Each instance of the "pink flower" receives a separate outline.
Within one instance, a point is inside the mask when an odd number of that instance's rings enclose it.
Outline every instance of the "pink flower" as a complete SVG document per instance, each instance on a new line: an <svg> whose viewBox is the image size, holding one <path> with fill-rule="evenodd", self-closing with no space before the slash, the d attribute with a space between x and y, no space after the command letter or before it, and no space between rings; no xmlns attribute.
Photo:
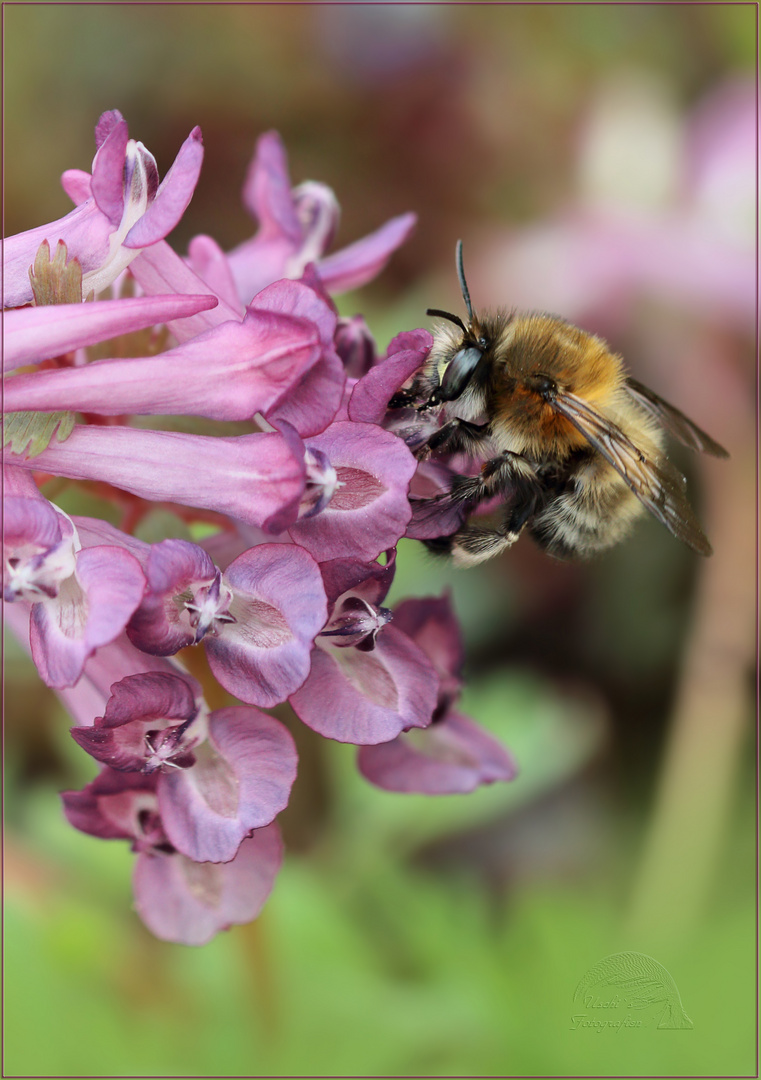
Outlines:
<svg viewBox="0 0 761 1080"><path fill-rule="evenodd" d="M409 492L442 480L412 453L421 438L407 409L387 410L388 402L426 359L432 338L423 330L398 335L382 360L362 317L339 319L328 290L357 287L378 272L412 228L414 215L403 215L347 249L328 255L338 221L338 205L331 190L312 181L292 190L281 143L274 133L261 138L243 196L260 225L257 235L226 255L212 237L195 237L185 261L164 240L189 203L202 161L201 133L194 129L161 185L152 156L131 139L119 112L108 112L98 123L92 175L70 170L63 183L79 206L63 220L10 239L6 245L6 303L14 307L32 299L28 269L34 262L35 305L5 313L5 528L4 589L9 623L29 648L43 680L56 689L75 720L72 737L102 768L82 791L63 793L68 821L90 835L130 841L137 856L134 885L137 913L161 939L200 945L221 929L256 917L271 889L283 855L275 818L287 804L298 764L293 740L283 725L260 710L290 701L301 720L327 737L363 746L360 766L375 783L400 790L460 790L510 774L503 750L450 707L460 686L450 653L454 617L424 608L426 630L408 603L394 614L382 605L394 575L396 543L405 534L430 535L453 515L445 506L424 523ZM122 512L121 528L96 518L69 517L40 494L34 479L40 473L101 485ZM199 544L171 537L149 545L132 534L144 514L157 502L193 527L213 521L219 530ZM202 687L173 656L191 646L206 652ZM144 427L132 417L190 417L189 431ZM224 689L245 704L213 709L205 703ZM425 762L411 750L412 728L424 737ZM90 304L79 301L113 283L113 296ZM108 340L110 356L94 359L87 350ZM436 747L445 743L448 769ZM133 334L127 347L112 339Z"/></svg>
<svg viewBox="0 0 761 1080"><path fill-rule="evenodd" d="M25 602L31 605L30 645L33 658L43 680L53 688L72 686L79 678L86 661L97 648L114 640L121 632L142 599L145 580L137 559L121 547L102 545L83 550L72 521L34 490L34 495L7 496L4 501L4 546L3 582L5 603ZM11 469L4 470L8 487L12 484Z"/></svg>
<svg viewBox="0 0 761 1080"><path fill-rule="evenodd" d="M98 293L111 284L142 250L163 238L176 226L190 201L199 176L203 155L200 128L193 128L164 180L160 185L155 159L142 143L129 140L127 126L118 110L102 114L95 131L97 149L90 175L75 169L64 175L64 187L79 206L64 218L6 239L4 247L3 307L16 307L31 302L32 294L28 271L42 242L46 240L54 249L59 241L65 242L70 257L78 260L83 270L83 295Z"/></svg>
<svg viewBox="0 0 761 1080"><path fill-rule="evenodd" d="M79 830L104 839L129 839L137 856L133 884L138 914L151 931L162 940L189 945L203 945L219 931L249 921L258 915L271 890L282 861L282 843L277 825L271 824L255 831L251 837L241 841L233 858L225 863L199 862L183 854L172 845L165 832L157 792L158 777L151 774L115 771L107 768L80 792L63 792L64 811L70 823Z"/></svg>
<svg viewBox="0 0 761 1080"><path fill-rule="evenodd" d="M324 563L321 568L329 605L329 618L316 643L308 680L289 698L294 710L306 724L325 736L344 742L369 744L387 741L410 727L426 727L431 721L438 691L438 678L429 660L407 635L389 623L392 613L380 606L393 580L394 559L384 566L339 559Z"/></svg>
<svg viewBox="0 0 761 1080"><path fill-rule="evenodd" d="M282 277L299 278L309 263L314 263L320 279L331 292L342 292L365 284L380 272L394 250L406 240L414 227L415 215L405 214L391 220L374 233L332 255L324 255L337 229L339 208L333 192L323 184L308 182L292 189L290 182L285 151L277 133L270 132L260 137L243 190L243 200L246 207L259 224L258 234L229 253L228 260L242 303L247 304L266 285Z"/></svg>
<svg viewBox="0 0 761 1080"><path fill-rule="evenodd" d="M463 651L459 630L447 596L437 599L413 599L401 603L394 613L395 625L417 643L436 668L439 678L439 697L431 725L422 731L402 733L391 742L358 748L359 771L375 785L388 790L429 794L449 794L470 792L480 785L513 779L518 771L510 754L491 736L471 720L453 709L460 692Z"/></svg>

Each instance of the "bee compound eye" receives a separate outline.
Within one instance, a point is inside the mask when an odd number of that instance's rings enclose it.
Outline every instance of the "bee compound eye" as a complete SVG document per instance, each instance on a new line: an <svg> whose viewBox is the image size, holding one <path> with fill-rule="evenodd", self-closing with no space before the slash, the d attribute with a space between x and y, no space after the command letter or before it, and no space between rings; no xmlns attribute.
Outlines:
<svg viewBox="0 0 761 1080"><path fill-rule="evenodd" d="M482 357L482 351L478 348L470 346L462 348L453 356L444 373L440 390L440 401L453 401L463 393Z"/></svg>

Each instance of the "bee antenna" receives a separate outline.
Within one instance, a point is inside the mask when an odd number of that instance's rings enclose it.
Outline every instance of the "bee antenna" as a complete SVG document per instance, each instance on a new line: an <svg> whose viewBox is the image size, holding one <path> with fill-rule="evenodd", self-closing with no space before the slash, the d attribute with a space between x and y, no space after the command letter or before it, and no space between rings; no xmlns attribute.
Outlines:
<svg viewBox="0 0 761 1080"><path fill-rule="evenodd" d="M460 317L451 313L438 309L430 309L430 308L425 311L428 316L435 316L440 317L452 322L457 325L467 334L468 332L467 328Z"/></svg>
<svg viewBox="0 0 761 1080"><path fill-rule="evenodd" d="M463 247L462 240L458 240L456 248L456 261L458 277L463 297L470 321L473 322L473 312L471 303L469 290L465 279L463 263Z"/></svg>

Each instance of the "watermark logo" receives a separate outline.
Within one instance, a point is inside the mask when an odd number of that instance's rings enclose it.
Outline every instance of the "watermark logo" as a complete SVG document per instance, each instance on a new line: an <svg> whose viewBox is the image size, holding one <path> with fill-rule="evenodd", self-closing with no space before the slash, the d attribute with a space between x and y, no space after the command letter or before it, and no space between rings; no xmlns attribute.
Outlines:
<svg viewBox="0 0 761 1080"><path fill-rule="evenodd" d="M678 989L672 977L664 967L650 956L636 952L621 952L602 959L587 971L574 992L574 1011L571 1018L572 1030L615 1031L649 1028L692 1030L693 1024L683 1007Z"/></svg>

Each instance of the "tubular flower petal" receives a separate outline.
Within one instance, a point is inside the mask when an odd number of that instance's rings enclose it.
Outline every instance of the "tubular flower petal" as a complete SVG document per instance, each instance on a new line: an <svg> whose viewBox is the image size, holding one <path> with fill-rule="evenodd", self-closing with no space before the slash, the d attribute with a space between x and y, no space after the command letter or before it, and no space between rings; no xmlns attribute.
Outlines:
<svg viewBox="0 0 761 1080"><path fill-rule="evenodd" d="M105 415L196 415L219 420L247 420L280 404L320 357L320 348L313 324L305 320L263 312L249 313L242 322L226 322L159 356L99 360L84 366L18 375L5 384L4 411L74 409Z"/></svg>
<svg viewBox="0 0 761 1080"><path fill-rule="evenodd" d="M181 319L216 306L216 297L172 294L152 297L140 297L101 301L96 304L65 304L13 310L4 313L4 340L3 371L27 364L36 363L117 335L141 329L173 319ZM7 383L6 392L13 384Z"/></svg>
<svg viewBox="0 0 761 1080"><path fill-rule="evenodd" d="M262 317L261 313L270 312L305 320L318 331L321 350L319 361L295 379L287 398L262 411L269 421L276 426L288 421L301 436L316 434L323 430L334 417L341 401L345 380L344 368L332 342L336 327L336 315L317 291L301 282L280 281L270 286L256 296L247 310L249 318Z"/></svg>
<svg viewBox="0 0 761 1080"><path fill-rule="evenodd" d="M171 501L224 513L275 533L288 526L296 517L303 492L305 474L303 456L297 456L291 441L277 432L234 437L213 437L143 430L115 426L97 427L78 426L64 444L52 445L31 461L9 454L8 461L26 468L42 469L75 479L103 480L149 501Z"/></svg>

